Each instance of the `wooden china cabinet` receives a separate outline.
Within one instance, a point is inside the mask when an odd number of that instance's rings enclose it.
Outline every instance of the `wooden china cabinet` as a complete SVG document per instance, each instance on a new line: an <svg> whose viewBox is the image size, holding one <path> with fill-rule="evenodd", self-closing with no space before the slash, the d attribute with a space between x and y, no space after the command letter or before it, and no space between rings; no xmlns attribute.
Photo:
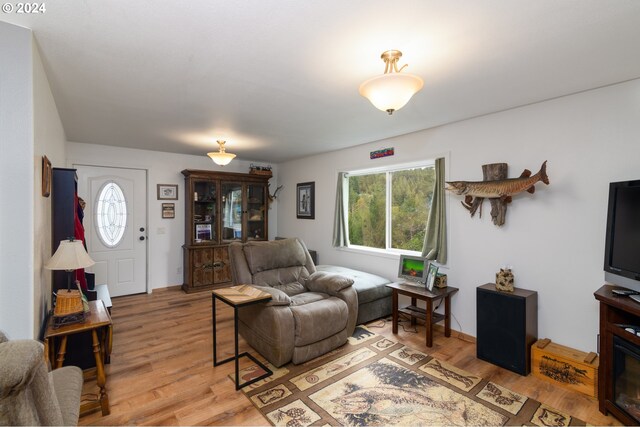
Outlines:
<svg viewBox="0 0 640 427"><path fill-rule="evenodd" d="M185 217L185 243L183 247L184 261L184 277L183 290L188 293L213 289L232 285L232 279L228 255L228 245L235 241L268 240L268 182L270 175L216 172L199 170L182 170L185 177L186 202Z"/></svg>

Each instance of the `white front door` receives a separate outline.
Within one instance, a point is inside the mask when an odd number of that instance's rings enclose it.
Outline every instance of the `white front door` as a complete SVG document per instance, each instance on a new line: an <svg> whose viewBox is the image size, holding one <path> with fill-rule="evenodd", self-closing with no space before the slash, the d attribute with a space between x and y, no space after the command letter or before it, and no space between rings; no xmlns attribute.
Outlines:
<svg viewBox="0 0 640 427"><path fill-rule="evenodd" d="M90 166L74 165L77 170L78 180L78 196L86 201L83 223L88 252L96 264L88 270L94 270L96 285L107 284L111 297L147 292L147 187L145 170Z"/></svg>

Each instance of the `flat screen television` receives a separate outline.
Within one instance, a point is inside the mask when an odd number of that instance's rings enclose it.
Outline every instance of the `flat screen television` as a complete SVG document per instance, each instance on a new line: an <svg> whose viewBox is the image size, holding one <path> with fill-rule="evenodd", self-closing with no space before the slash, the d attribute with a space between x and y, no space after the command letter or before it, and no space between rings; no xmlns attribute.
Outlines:
<svg viewBox="0 0 640 427"><path fill-rule="evenodd" d="M424 283L427 271L426 266L426 260L420 256L401 255L399 262L399 271L398 276L406 280L419 283Z"/></svg>
<svg viewBox="0 0 640 427"><path fill-rule="evenodd" d="M607 221L604 262L605 280L609 283L640 291L640 180L617 182L610 184Z"/></svg>

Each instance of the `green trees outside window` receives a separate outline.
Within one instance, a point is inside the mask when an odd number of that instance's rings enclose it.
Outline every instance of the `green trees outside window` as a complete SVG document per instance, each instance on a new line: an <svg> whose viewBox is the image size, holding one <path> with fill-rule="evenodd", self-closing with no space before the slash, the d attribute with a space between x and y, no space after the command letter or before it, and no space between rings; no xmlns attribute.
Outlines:
<svg viewBox="0 0 640 427"><path fill-rule="evenodd" d="M433 165L392 171L349 176L349 208L348 217L350 242L354 245L383 249L394 249L416 251L421 251L424 238L426 222L433 191L435 179ZM389 227L387 227L387 218L390 218Z"/></svg>

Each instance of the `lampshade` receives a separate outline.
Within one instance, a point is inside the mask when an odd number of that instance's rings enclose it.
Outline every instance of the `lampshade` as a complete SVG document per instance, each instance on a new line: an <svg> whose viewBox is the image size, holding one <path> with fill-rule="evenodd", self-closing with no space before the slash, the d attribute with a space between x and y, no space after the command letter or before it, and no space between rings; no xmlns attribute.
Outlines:
<svg viewBox="0 0 640 427"><path fill-rule="evenodd" d="M217 142L219 145L219 152L210 152L206 154L213 160L214 164L215 163L222 166L226 165L230 163L232 159L236 157L236 154L226 153L224 145L226 141L217 140Z"/></svg>
<svg viewBox="0 0 640 427"><path fill-rule="evenodd" d="M370 79L361 84L359 90L360 94L369 99L372 104L377 108L390 114L406 105L413 95L423 88L423 80L418 76L400 72L408 65L404 65L399 71L396 64L402 55L401 51L393 50L383 52L381 56L386 65L384 74Z"/></svg>
<svg viewBox="0 0 640 427"><path fill-rule="evenodd" d="M90 267L96 263L90 258L85 249L81 240L63 240L52 257L44 266L46 269L53 270L62 270L71 271L76 269Z"/></svg>

